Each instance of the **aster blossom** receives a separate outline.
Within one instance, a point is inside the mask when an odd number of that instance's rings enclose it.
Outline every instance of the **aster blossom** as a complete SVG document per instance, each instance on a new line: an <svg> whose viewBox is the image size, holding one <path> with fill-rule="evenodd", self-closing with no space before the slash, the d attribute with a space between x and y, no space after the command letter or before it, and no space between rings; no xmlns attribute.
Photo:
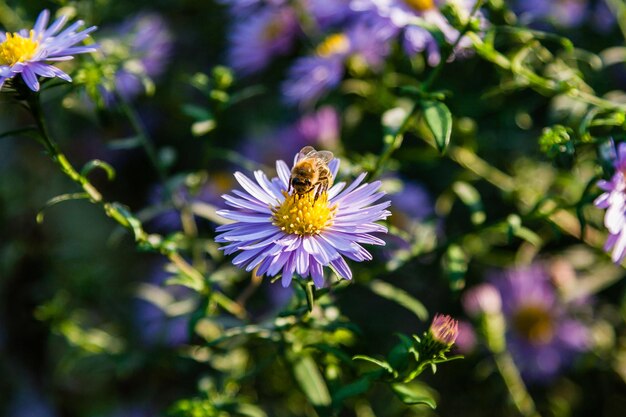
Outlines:
<svg viewBox="0 0 626 417"><path fill-rule="evenodd" d="M490 278L490 282L499 292L502 302L502 311L506 322L507 332L506 337L507 345L523 377L529 382L539 383L549 381L571 364L578 354L589 349L591 341L587 327L573 316L574 303L567 303L561 300L545 265L535 264L528 267L511 269L496 273Z"/></svg>
<svg viewBox="0 0 626 417"><path fill-rule="evenodd" d="M282 285L286 287L291 283L294 273L303 278L311 277L317 288L324 286L324 267L330 267L343 279L352 279L352 273L344 258L359 262L372 259L371 255L361 244L384 245L384 241L372 233L387 233L386 227L376 223L390 215L388 201L371 205L383 197L384 192L379 191L380 182L363 183L366 173L361 174L349 187L341 181L316 197L315 189L306 194L288 193L291 173L286 163L280 160L276 162L277 177L270 179L261 171L254 172L255 182L240 172L235 173L235 177L244 190L233 190L232 194L222 196L233 210L219 210L218 215L235 222L218 227L217 242L226 243L222 248L226 254L238 253L232 264L250 271L256 268L256 275L274 276L282 272ZM340 160L334 159L328 165L334 179L338 169Z"/></svg>
<svg viewBox="0 0 626 417"><path fill-rule="evenodd" d="M604 249L607 251L612 251L611 257L614 262L620 264L626 256L626 181L625 177L626 167L626 143L621 143L618 148L618 151L614 162L615 172L610 181L602 180L598 181L598 187L605 191L594 202L595 206L606 210L604 218L604 224L609 234Z"/></svg>
<svg viewBox="0 0 626 417"><path fill-rule="evenodd" d="M39 15L34 26L30 31L23 29L15 33L0 33L0 89L6 80L13 78L19 74L31 91L38 91L40 87L38 76L49 78L57 77L69 82L73 81L70 76L55 66L46 63L46 61L64 61L73 59L73 55L97 51L95 46L73 46L88 37L96 28L95 25L81 31L76 31L83 26L84 22L79 20L62 31L61 30L68 20L67 16L62 16L56 20L48 27L50 14L48 10L44 10Z"/></svg>
<svg viewBox="0 0 626 417"><path fill-rule="evenodd" d="M371 21L394 28L401 37L403 49L407 55L413 56L419 53L425 52L428 65L435 66L440 62L441 56L439 43L433 31L438 31L449 44L455 43L460 35L459 30L452 26L441 12L440 8L445 5L453 6L462 19L467 20L475 4L475 0L351 0L351 8L356 12L361 13L363 19ZM470 47L471 43L466 36L458 41L456 49L457 53ZM479 11L475 14L481 21L483 27L486 21Z"/></svg>

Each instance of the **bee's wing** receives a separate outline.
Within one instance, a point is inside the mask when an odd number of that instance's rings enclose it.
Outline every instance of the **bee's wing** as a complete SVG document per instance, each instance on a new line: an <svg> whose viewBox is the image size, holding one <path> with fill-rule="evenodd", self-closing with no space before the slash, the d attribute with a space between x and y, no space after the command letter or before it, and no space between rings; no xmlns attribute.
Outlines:
<svg viewBox="0 0 626 417"><path fill-rule="evenodd" d="M334 159L334 156L332 152L328 151L317 151L316 154L316 158L320 159L321 160L326 164L327 164L332 160Z"/></svg>
<svg viewBox="0 0 626 417"><path fill-rule="evenodd" d="M304 146L298 153L296 157L296 162L297 162L306 157L312 156L312 155L316 153L316 150L311 146Z"/></svg>

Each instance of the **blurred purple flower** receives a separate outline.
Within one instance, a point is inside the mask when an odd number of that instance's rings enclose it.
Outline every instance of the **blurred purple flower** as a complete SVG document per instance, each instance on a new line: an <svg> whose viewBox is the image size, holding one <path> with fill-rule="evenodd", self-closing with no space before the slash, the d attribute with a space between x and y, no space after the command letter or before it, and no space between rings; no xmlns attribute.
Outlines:
<svg viewBox="0 0 626 417"><path fill-rule="evenodd" d="M73 81L70 76L55 66L46 63L46 61L65 61L73 59L73 55L97 51L97 46L73 46L89 37L90 33L96 30L95 26L77 32L85 23L79 20L61 32L60 31L68 20L67 16L62 16L56 20L48 27L50 14L48 10L43 10L39 15L31 31L23 29L16 33L0 32L0 90L6 81L19 75L31 91L38 91L40 87L38 77L52 78L57 77L69 82Z"/></svg>
<svg viewBox="0 0 626 417"><path fill-rule="evenodd" d="M604 248L607 252L612 250L612 258L613 262L620 264L626 256L626 181L625 177L626 169L626 143L619 144L617 155L614 162L615 172L610 181L600 180L597 185L604 191L594 202L596 206L606 210L604 218L604 224L609 234Z"/></svg>
<svg viewBox="0 0 626 417"><path fill-rule="evenodd" d="M466 291L463 295L462 301L464 309L469 316L477 318L485 314L496 314L502 312L502 300L499 292L496 287L488 283L483 283L473 287Z"/></svg>
<svg viewBox="0 0 626 417"><path fill-rule="evenodd" d="M445 3L454 3L459 13L467 17L475 4L475 0L352 0L351 4L352 10L363 13L363 19L375 22L379 25L383 25L395 28L396 34L401 33L403 40L402 45L406 54L410 56L425 52L428 64L434 66L438 64L441 58L438 42L434 35L419 23L421 22L428 26L434 26L440 31L447 42L452 43L456 41L459 35L459 31L450 25L438 8ZM470 46L469 38L463 38L456 47L459 52ZM480 11L475 15L486 23Z"/></svg>
<svg viewBox="0 0 626 417"><path fill-rule="evenodd" d="M456 351L462 354L470 354L476 349L477 341L476 334L473 327L468 321L460 320L458 324L458 334L457 338L455 342L455 351Z"/></svg>
<svg viewBox="0 0 626 417"><path fill-rule="evenodd" d="M355 14L350 7L351 0L307 0L306 3L308 9L313 16L320 27L325 28L337 24L343 23Z"/></svg>
<svg viewBox="0 0 626 417"><path fill-rule="evenodd" d="M290 7L284 6L282 7L267 7L244 19L239 19L233 28L229 38L230 45L228 53L228 60L231 66L242 74L247 75L257 72L265 68L275 56L286 54L290 51L299 32L299 24L295 11Z"/></svg>
<svg viewBox="0 0 626 417"><path fill-rule="evenodd" d="M246 141L241 149L241 153L248 158L268 165L277 160L289 160L301 149L309 144L317 149L333 150L337 148L340 135L340 117L337 111L331 106L323 106L316 110L306 114L293 124L279 129L262 136L252 138Z"/></svg>
<svg viewBox="0 0 626 417"><path fill-rule="evenodd" d="M537 0L517 0L513 2L513 8L520 18L523 23L539 26L546 23L559 27L567 28L576 27L586 23L591 23L592 27L600 32L604 32L613 27L616 22L615 16L611 12L608 6L604 0L599 0L595 2L591 2L588 0L555 0L551 1Z"/></svg>
<svg viewBox="0 0 626 417"><path fill-rule="evenodd" d="M275 276L282 273L282 286L289 286L295 273L304 278L310 277L318 288L324 285L324 267L331 267L342 279L352 279L352 273L344 257L359 262L373 259L371 255L361 244L384 245L384 241L371 234L376 233L386 233L387 228L375 222L385 219L390 213L385 209L390 205L388 201L372 205L385 195L379 191L380 183L362 184L365 174L361 174L354 182L344 189L346 183L338 182L317 198L314 191L303 195L288 194L290 170L283 161L277 161L276 166L278 177L270 179L261 171L254 172L255 181L238 172L234 175L245 191L235 190L223 197L234 210L222 210L217 213L234 222L217 228L216 242L227 244L222 247L226 255L239 252L233 260L233 264L248 271L255 269L257 275ZM339 168L339 159L333 159L329 165L334 178Z"/></svg>
<svg viewBox="0 0 626 417"><path fill-rule="evenodd" d="M158 77L164 73L170 58L173 46L173 38L166 22L161 16L155 13L142 13L128 19L115 29L113 34L101 40L102 52L107 58L119 61L119 66L114 76L114 88L119 95L126 100L130 100L145 91L149 92L152 87L152 80ZM115 100L110 92L105 92L105 102L110 103Z"/></svg>
<svg viewBox="0 0 626 417"><path fill-rule="evenodd" d="M387 189L391 203L390 210L392 214L390 222L398 232L390 234L387 239L387 244L382 250L384 257L391 262L388 266L394 265L400 260L411 254L411 250L414 245L428 244L436 239L437 230L440 225L438 219L434 219L434 205L431 197L426 189L419 184L408 180L396 177L385 178L384 182L390 184Z"/></svg>
<svg viewBox="0 0 626 417"><path fill-rule="evenodd" d="M344 76L346 64L350 58L361 59L369 67L375 71L379 69L389 52L389 40L393 33L388 26L363 22L359 22L344 33L337 33L330 35L316 48L315 55L299 58L290 69L282 90L286 101L291 104L310 105L317 101L328 92L338 86Z"/></svg>
<svg viewBox="0 0 626 417"><path fill-rule="evenodd" d="M590 347L590 335L588 329L579 321L572 317L571 313L567 308L572 306L560 301L547 271L542 265L534 265L523 268L511 269L494 274L489 280L497 289L502 300L502 308L507 324L507 345L523 377L530 382L547 382L558 374L574 360L577 355Z"/></svg>
<svg viewBox="0 0 626 417"><path fill-rule="evenodd" d="M235 18L247 16L256 12L260 9L264 7L271 6L281 6L287 3L289 0L216 0L221 4L225 5L229 7L229 11Z"/></svg>

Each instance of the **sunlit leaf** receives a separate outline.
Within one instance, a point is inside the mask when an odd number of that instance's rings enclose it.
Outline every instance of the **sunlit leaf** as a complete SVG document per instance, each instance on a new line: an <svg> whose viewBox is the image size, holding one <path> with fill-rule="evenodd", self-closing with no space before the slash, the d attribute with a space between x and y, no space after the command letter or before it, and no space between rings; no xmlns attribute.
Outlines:
<svg viewBox="0 0 626 417"><path fill-rule="evenodd" d="M405 384L401 383L395 383L390 386L394 392L405 404L412 405L425 405L433 409L435 409L437 405L433 393L424 385L416 383Z"/></svg>
<svg viewBox="0 0 626 417"><path fill-rule="evenodd" d="M373 292L382 297L398 304L412 312L422 321L428 320L428 312L424 305L418 300L402 289L398 288L387 282L379 280L373 280L366 285Z"/></svg>
<svg viewBox="0 0 626 417"><path fill-rule="evenodd" d="M309 355L300 354L293 364L293 370L295 379L312 405L324 407L331 405L331 397L325 382L314 360Z"/></svg>
<svg viewBox="0 0 626 417"><path fill-rule="evenodd" d="M449 144L452 130L452 115L448 108L444 103L437 101L421 101L422 113L428 127L434 138L436 146L440 153L444 153Z"/></svg>

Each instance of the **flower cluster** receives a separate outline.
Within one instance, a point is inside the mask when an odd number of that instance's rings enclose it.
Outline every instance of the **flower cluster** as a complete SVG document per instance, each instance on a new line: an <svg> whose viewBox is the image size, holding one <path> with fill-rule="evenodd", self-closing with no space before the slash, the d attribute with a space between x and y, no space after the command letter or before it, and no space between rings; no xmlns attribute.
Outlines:
<svg viewBox="0 0 626 417"><path fill-rule="evenodd" d="M605 251L612 251L612 260L616 263L621 263L626 256L626 180L625 176L626 170L626 143L620 143L614 163L615 172L613 176L609 181L603 180L598 181L598 185L604 192L595 200L594 204L598 207L606 210L604 218L604 224L609 234L605 246Z"/></svg>
<svg viewBox="0 0 626 417"><path fill-rule="evenodd" d="M461 36L459 29L454 27L442 13L444 7L451 8L459 19L466 24L475 5L475 0L315 0L291 2L281 1L258 1L224 0L238 20L232 29L230 39L229 60L231 65L242 74L250 74L264 69L274 57L287 54L294 49L298 39L308 34L313 23L317 45L311 54L297 59L289 70L282 89L285 101L292 104L310 105L338 86L343 78L348 67L363 68L376 72L382 68L383 61L390 53L394 44L399 41L408 57L412 57L424 52L429 65L437 65L441 58L440 48L443 43L456 45L457 51L462 51L470 45L468 38ZM299 22L297 10L306 10L312 17L311 21ZM474 17L485 22L479 10Z"/></svg>
<svg viewBox="0 0 626 417"><path fill-rule="evenodd" d="M78 21L61 31L67 21L67 16L62 16L48 26L50 14L47 9L40 13L32 30L23 29L15 33L0 33L0 89L6 81L15 78L18 74L31 91L37 91L41 88L38 77L51 78L57 77L67 81L71 81L71 77L63 71L47 62L55 62L71 60L75 54L94 52L98 49L94 46L74 46L87 38L96 28L95 25L81 31L76 31L84 25L84 21Z"/></svg>
<svg viewBox="0 0 626 417"><path fill-rule="evenodd" d="M324 285L324 267L331 267L340 278L351 279L352 273L344 257L360 262L371 259L371 255L361 244L384 245L384 241L372 234L377 233L386 233L387 228L375 222L385 219L390 213L386 209L389 205L389 201L370 205L383 197L384 193L379 191L380 182L363 183L366 174L362 174L350 185L339 182L317 197L315 190L303 195L294 192L290 193L290 170L283 161L276 161L277 177L270 179L261 171L254 172L255 182L238 171L234 176L245 191L233 190L233 195L224 195L225 202L235 210L222 210L217 213L234 222L218 228L217 242L226 243L223 249L226 254L240 253L232 260L234 264L249 271L256 269L256 275L274 276L282 272L282 285L288 287L295 273L303 278L310 277L318 288ZM329 165L333 178L338 173L339 160L334 158Z"/></svg>

